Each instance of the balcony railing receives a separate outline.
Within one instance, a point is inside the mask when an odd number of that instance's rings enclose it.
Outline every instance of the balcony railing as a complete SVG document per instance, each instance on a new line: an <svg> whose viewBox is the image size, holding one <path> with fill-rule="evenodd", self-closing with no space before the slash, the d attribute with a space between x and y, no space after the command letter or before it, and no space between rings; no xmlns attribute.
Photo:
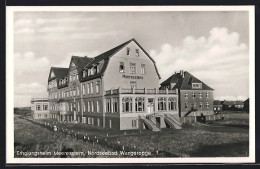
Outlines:
<svg viewBox="0 0 260 169"><path fill-rule="evenodd" d="M176 94L178 93L177 90L169 90L165 89L167 90L151 89L136 89L119 88L117 89L113 89L105 91L106 96L107 95L120 94Z"/></svg>

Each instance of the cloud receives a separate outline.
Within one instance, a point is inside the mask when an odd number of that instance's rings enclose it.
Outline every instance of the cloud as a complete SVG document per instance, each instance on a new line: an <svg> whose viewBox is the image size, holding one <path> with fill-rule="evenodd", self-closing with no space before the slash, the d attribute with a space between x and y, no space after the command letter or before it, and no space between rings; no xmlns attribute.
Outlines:
<svg viewBox="0 0 260 169"><path fill-rule="evenodd" d="M30 102L31 98L45 98L47 97L46 86L44 86L36 82L32 82L34 83L28 83L30 84L24 83L20 84L14 87L14 105L17 107L30 106Z"/></svg>
<svg viewBox="0 0 260 169"><path fill-rule="evenodd" d="M22 54L20 53L15 53L14 56L14 69L16 74L19 75L20 75L27 72L35 72L45 70L49 68L50 62L48 58L46 57L35 57L35 53L30 51Z"/></svg>
<svg viewBox="0 0 260 169"><path fill-rule="evenodd" d="M62 18L64 19L58 18L39 18L35 20L35 23L39 25L45 24L49 24L64 23L71 23L74 24L72 23L82 22L80 23L84 22L88 22L98 20L95 18Z"/></svg>
<svg viewBox="0 0 260 169"><path fill-rule="evenodd" d="M32 20L30 19L20 19L15 21L15 26L26 26L32 24Z"/></svg>
<svg viewBox="0 0 260 169"><path fill-rule="evenodd" d="M28 34L33 33L36 31L34 29L30 28L23 28L21 29L15 30L14 33L17 34Z"/></svg>
<svg viewBox="0 0 260 169"><path fill-rule="evenodd" d="M151 50L150 53L158 65L159 71L162 76L162 82L176 71L182 70L186 70L203 81L203 80L216 90L215 92L217 96L226 94L225 92L230 92L230 95L236 95L236 92L248 97L248 85L249 61L249 57L247 45L239 41L239 34L235 32L229 32L227 28L221 28L215 27L210 30L208 38L204 36L197 38L188 35L177 47L167 43L162 45L159 51ZM223 88L223 84L228 87L234 88L232 90L228 91L228 88Z"/></svg>

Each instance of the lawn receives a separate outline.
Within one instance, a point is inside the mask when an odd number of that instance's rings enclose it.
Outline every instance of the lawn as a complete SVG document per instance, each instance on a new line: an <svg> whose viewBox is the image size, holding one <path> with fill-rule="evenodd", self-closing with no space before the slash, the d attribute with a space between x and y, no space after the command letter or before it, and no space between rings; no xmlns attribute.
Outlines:
<svg viewBox="0 0 260 169"><path fill-rule="evenodd" d="M63 123L55 121L51 119L40 120L39 122L54 125L67 132L62 133L55 132L55 134L47 129L24 119L15 118L15 150L32 151L49 151L60 150L65 147L73 149L73 151L87 151L91 149L98 151L102 150L105 151L118 151L122 149L132 151L147 151L152 153L149 157L247 157L249 154L249 125L248 118L237 118L237 114L236 116L230 116L230 118L223 121L218 121L210 122L206 125L202 125L198 123L192 124L187 124L183 125L183 129L177 130L165 129L159 132L153 132L146 130L117 131L108 129L98 128L84 124L68 123ZM94 141L95 145L93 146L91 142L83 142L69 137L64 133L75 133L79 136L87 135L90 139ZM100 142L96 143L97 139ZM124 156L116 156L119 157L126 157Z"/></svg>

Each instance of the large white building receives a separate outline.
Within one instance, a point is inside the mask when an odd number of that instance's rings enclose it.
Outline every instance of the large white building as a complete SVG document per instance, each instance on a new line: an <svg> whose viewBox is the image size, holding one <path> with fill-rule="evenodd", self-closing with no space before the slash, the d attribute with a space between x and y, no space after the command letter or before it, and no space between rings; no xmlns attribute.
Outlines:
<svg viewBox="0 0 260 169"><path fill-rule="evenodd" d="M174 115L178 116L178 90L159 90L159 81L160 77L155 62L152 58L135 39L132 39L116 47L93 58L72 56L68 68L63 68L51 67L48 80L48 88L50 107L50 117L55 118L59 120L74 121L85 123L99 127L116 129L121 130L149 128L153 130L159 130L162 128L173 125Z"/></svg>

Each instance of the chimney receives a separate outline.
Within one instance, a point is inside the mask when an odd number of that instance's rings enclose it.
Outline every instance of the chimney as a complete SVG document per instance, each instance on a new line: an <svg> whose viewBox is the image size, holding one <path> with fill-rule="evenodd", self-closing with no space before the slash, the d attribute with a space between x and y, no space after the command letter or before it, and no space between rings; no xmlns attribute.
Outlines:
<svg viewBox="0 0 260 169"><path fill-rule="evenodd" d="M180 70L180 74L183 79L184 77L184 71L182 70Z"/></svg>

